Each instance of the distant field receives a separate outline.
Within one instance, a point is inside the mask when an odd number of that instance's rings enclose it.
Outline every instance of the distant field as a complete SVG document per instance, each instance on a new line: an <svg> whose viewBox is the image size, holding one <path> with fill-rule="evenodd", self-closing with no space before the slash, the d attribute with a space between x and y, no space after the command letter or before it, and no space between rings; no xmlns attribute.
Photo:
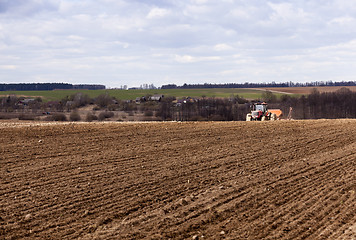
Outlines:
<svg viewBox="0 0 356 240"><path fill-rule="evenodd" d="M14 95L28 97L42 97L46 101L60 100L66 97L80 92L93 98L105 93L118 99L125 100L133 100L137 97L146 96L144 95L162 94L168 96L173 96L178 98L187 97L195 97L199 98L204 96L209 97L225 98L234 95L238 95L249 100L254 99L259 99L266 90L272 91L277 97L286 94L291 94L297 96L304 94L306 95L310 93L313 88L317 88L321 92L329 92L338 90L343 87L288 87L284 88L259 88L251 89L247 88L243 89L239 88L220 88L198 89L167 89L145 90L120 90L116 89L100 90L64 90L42 91L8 91L0 92L0 97L3 96ZM356 86L352 86L350 87L346 87L356 92Z"/></svg>
<svg viewBox="0 0 356 240"><path fill-rule="evenodd" d="M133 100L137 97L146 96L144 95L162 94L168 96L173 96L178 98L185 97L215 97L222 98L229 97L232 95L238 95L241 97L248 99L257 99L261 98L263 91L255 89L244 89L224 88L218 89L167 89L145 90L119 90L115 89L103 90L64 90L42 91L8 91L0 92L0 96L14 95L28 97L42 97L46 101L60 100L66 97L74 94L80 92L89 96L93 98L105 93L108 93L109 95L122 100ZM275 94L279 96L283 94Z"/></svg>
<svg viewBox="0 0 356 240"><path fill-rule="evenodd" d="M325 87L291 87L271 88L262 88L259 90L269 90L269 91L282 93L289 94L295 94L306 95L311 93L312 89L316 88L319 92L331 92L336 91L342 88L347 88L351 90L352 91L356 91L356 86L327 86Z"/></svg>

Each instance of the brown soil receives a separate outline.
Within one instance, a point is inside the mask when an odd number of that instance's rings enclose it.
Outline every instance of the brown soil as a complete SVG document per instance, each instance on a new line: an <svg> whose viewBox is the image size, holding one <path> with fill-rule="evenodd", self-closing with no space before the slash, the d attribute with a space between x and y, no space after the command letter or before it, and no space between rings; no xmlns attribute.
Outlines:
<svg viewBox="0 0 356 240"><path fill-rule="evenodd" d="M292 94L302 94L306 95L311 93L314 88L315 88L320 92L333 92L338 90L342 88L347 88L351 90L352 91L356 91L356 86L331 86L321 87L315 86L317 87L294 87L268 88L259 88L259 90L267 90L281 93Z"/></svg>
<svg viewBox="0 0 356 240"><path fill-rule="evenodd" d="M356 120L319 120L314 121L164 123L68 123L0 122L0 239L356 239Z"/></svg>

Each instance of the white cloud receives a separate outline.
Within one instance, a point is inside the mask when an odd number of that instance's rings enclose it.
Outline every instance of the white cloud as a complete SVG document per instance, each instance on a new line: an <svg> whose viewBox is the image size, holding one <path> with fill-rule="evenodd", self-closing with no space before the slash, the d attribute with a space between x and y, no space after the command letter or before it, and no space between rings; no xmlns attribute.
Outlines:
<svg viewBox="0 0 356 240"><path fill-rule="evenodd" d="M192 3L199 4L205 4L209 2L209 0L192 0Z"/></svg>
<svg viewBox="0 0 356 240"><path fill-rule="evenodd" d="M181 55L176 55L175 58L176 61L182 63L188 63L195 62L196 60L193 56L187 55L179 56Z"/></svg>
<svg viewBox="0 0 356 240"><path fill-rule="evenodd" d="M160 8L154 8L152 9L151 9L147 16L148 19L159 18L161 18L166 16L170 14L170 11L166 9Z"/></svg>
<svg viewBox="0 0 356 240"><path fill-rule="evenodd" d="M67 37L69 40L78 41L83 41L85 38L81 36L74 35L70 35Z"/></svg>
<svg viewBox="0 0 356 240"><path fill-rule="evenodd" d="M130 47L130 44L126 42L116 41L112 42L117 45L121 46L121 47L126 49Z"/></svg>
<svg viewBox="0 0 356 240"><path fill-rule="evenodd" d="M221 57L217 56L210 56L200 57L196 57L189 55L175 55L175 60L180 63L192 63L208 61L217 61L221 60Z"/></svg>
<svg viewBox="0 0 356 240"><path fill-rule="evenodd" d="M214 46L214 50L217 51L225 51L232 50L233 48L233 47L227 44L223 43L221 44L217 44Z"/></svg>
<svg viewBox="0 0 356 240"><path fill-rule="evenodd" d="M17 66L15 65L0 65L0 69L9 70L13 70L17 69Z"/></svg>
<svg viewBox="0 0 356 240"><path fill-rule="evenodd" d="M334 24L341 25L350 24L355 22L355 18L348 16L344 16L346 17L338 17L333 19L328 23L330 24Z"/></svg>
<svg viewBox="0 0 356 240"><path fill-rule="evenodd" d="M307 17L308 19L308 14L302 9L298 7L297 7L291 3L285 2L281 3L275 4L271 3L267 4L272 8L273 11L271 15L271 20L278 21L285 21L292 20L292 21L296 20L301 21L305 21Z"/></svg>

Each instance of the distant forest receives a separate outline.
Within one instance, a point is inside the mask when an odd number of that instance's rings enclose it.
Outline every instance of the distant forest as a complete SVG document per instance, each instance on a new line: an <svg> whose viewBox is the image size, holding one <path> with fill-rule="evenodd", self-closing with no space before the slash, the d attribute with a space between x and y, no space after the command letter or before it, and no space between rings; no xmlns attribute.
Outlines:
<svg viewBox="0 0 356 240"><path fill-rule="evenodd" d="M216 88L255 88L278 87L305 87L328 86L356 86L356 81L343 81L339 82L327 81L315 81L317 82L303 83L296 83L290 82L278 83L274 82L268 83L251 83L247 82L243 83L236 83L214 84L209 83L199 84L184 84L181 86L174 84L161 85L161 89L193 89ZM106 89L106 85L88 84L80 84L58 83L20 83L18 84L0 84L0 91L38 91L55 90L78 89L86 89L91 90ZM153 87L151 88L151 84L146 86L150 86L150 88L132 88L132 89L157 89L152 85Z"/></svg>
<svg viewBox="0 0 356 240"><path fill-rule="evenodd" d="M339 82L327 81L326 82L322 81L314 81L316 82L304 83L296 83L290 82L278 83L274 82L268 83L247 83L249 82L243 83L237 83L215 84L211 84L207 83L201 84L183 84L182 86L178 86L174 84L162 85L161 89L190 89L213 88L255 88L278 87L303 87L326 86L356 86L356 81L343 81Z"/></svg>
<svg viewBox="0 0 356 240"><path fill-rule="evenodd" d="M61 89L59 90L68 89L86 89L90 90L105 89L105 85L96 85L86 84L76 85L65 83L21 83L17 84L0 84L0 91L39 91L52 90Z"/></svg>

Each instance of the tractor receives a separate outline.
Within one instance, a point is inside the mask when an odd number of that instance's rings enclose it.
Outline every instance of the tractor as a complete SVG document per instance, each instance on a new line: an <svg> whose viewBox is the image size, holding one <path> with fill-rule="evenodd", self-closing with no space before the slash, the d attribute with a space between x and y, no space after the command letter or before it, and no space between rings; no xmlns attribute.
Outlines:
<svg viewBox="0 0 356 240"><path fill-rule="evenodd" d="M268 107L267 103L263 102L259 102L257 103L253 103L251 106L251 112L246 115L246 121L261 121L272 120L270 121L278 120L282 114L282 111L279 109L268 109Z"/></svg>

